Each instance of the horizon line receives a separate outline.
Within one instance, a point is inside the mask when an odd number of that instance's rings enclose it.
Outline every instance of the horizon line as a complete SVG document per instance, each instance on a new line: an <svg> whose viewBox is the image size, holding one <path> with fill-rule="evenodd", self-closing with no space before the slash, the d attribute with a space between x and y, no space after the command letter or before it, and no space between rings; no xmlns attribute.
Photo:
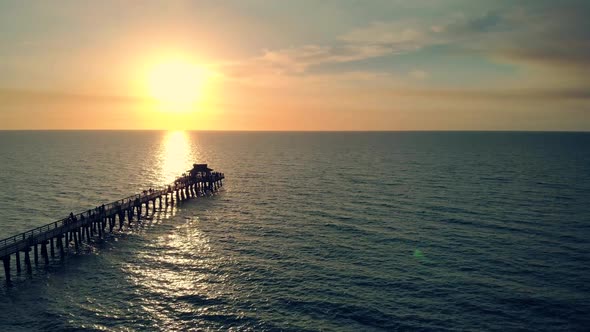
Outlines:
<svg viewBox="0 0 590 332"><path fill-rule="evenodd" d="M22 132L27 131L31 132L36 131L40 132L42 131L47 132L51 131L56 132L78 132L87 131L89 132L96 131L143 132L154 131L176 131L199 132L224 132L247 133L334 133L376 133L399 132L515 132L546 133L550 132L557 133L590 133L590 130L538 130L516 129L507 130L503 129L485 129L481 130L475 129L420 129L398 130L240 130L199 129L0 129L0 132Z"/></svg>

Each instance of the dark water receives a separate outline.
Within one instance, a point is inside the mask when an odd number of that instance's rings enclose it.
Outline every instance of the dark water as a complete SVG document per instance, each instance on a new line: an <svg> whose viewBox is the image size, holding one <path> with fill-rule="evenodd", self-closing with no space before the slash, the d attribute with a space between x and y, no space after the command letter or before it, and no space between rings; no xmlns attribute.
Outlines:
<svg viewBox="0 0 590 332"><path fill-rule="evenodd" d="M0 132L0 235L4 237L63 217L71 211L83 210L168 181L196 162L204 162L227 175L224 189L216 196L186 202L174 209L158 211L153 219L68 257L64 263L54 262L48 269L38 268L32 278L14 275L15 286L0 289L0 331L59 330L168 331L212 330L361 331L518 331L581 331L590 329L590 134L566 133L192 133L139 132Z"/></svg>

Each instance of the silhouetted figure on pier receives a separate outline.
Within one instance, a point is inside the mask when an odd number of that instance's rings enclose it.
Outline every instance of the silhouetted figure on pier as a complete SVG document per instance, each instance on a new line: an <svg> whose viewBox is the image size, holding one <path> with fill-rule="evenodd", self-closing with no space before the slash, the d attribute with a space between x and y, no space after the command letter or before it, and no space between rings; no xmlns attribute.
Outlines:
<svg viewBox="0 0 590 332"><path fill-rule="evenodd" d="M67 218L68 223L73 223L77 221L77 219L73 213L74 212L71 212L68 219Z"/></svg>

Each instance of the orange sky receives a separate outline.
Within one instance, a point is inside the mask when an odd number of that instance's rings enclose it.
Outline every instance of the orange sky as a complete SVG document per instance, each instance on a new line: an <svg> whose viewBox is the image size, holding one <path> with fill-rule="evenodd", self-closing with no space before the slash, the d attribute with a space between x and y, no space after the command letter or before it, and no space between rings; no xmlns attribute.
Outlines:
<svg viewBox="0 0 590 332"><path fill-rule="evenodd" d="M552 1L480 3L462 0L369 3L360 7L354 2L281 1L271 2L253 0L231 3L181 1L132 3L112 2L25 3L8 1L0 3L0 102L0 129L180 129L203 130L590 130L590 90L586 20L580 12L589 5L582 1L566 1L560 5Z"/></svg>

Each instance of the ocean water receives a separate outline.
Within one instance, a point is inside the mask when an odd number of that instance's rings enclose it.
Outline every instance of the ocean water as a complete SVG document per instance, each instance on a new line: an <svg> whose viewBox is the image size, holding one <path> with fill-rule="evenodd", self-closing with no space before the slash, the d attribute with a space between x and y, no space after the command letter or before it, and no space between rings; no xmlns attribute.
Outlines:
<svg viewBox="0 0 590 332"><path fill-rule="evenodd" d="M0 288L0 331L217 331L586 331L590 329L590 133L431 132L355 133L228 133L206 132L33 132L0 132L0 238L65 217L71 211L82 211L170 181L197 161L227 174L223 189L214 196L187 201L172 209L157 210L154 217L70 255L63 262L53 261L48 268L36 268L32 277L13 274L14 285Z"/></svg>

